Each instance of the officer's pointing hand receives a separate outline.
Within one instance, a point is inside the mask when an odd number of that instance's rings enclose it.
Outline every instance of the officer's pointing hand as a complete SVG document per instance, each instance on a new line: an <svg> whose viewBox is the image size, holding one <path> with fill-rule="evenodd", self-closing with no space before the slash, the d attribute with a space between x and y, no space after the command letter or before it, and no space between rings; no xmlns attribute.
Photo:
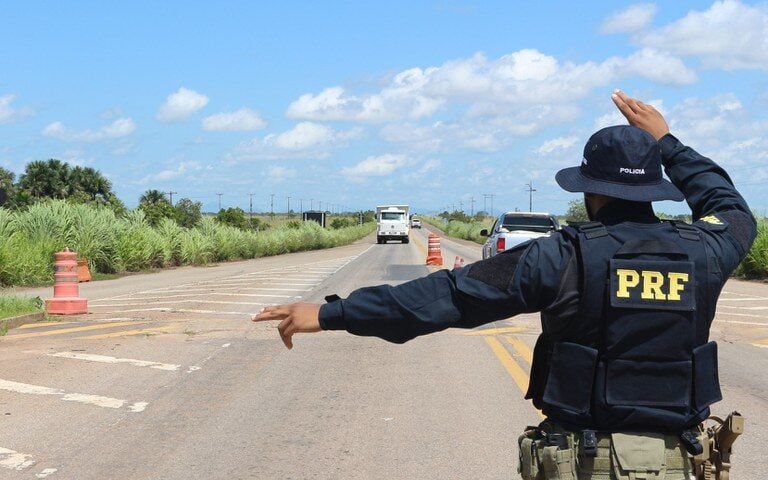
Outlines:
<svg viewBox="0 0 768 480"><path fill-rule="evenodd" d="M630 97L620 90L615 90L612 95L612 99L620 111L627 119L630 125L635 126L644 130L651 134L657 141L669 132L669 127L661 114L652 106Z"/></svg>
<svg viewBox="0 0 768 480"><path fill-rule="evenodd" d="M281 320L278 329L282 340L288 349L292 349L292 336L296 333L310 333L320 331L319 316L320 305L316 304L297 303L293 304L266 307L259 313L252 316L251 320L255 322L274 320Z"/></svg>

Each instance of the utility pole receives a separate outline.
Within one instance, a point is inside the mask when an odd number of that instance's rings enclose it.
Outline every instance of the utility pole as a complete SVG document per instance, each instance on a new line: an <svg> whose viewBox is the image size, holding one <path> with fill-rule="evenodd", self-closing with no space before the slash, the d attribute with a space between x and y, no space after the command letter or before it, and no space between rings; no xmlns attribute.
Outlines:
<svg viewBox="0 0 768 480"><path fill-rule="evenodd" d="M290 201L291 197L289 196L286 197L287 201L287 210L286 215L290 215Z"/></svg>
<svg viewBox="0 0 768 480"><path fill-rule="evenodd" d="M470 216L474 216L474 206L475 200L473 196L471 197L470 198Z"/></svg>
<svg viewBox="0 0 768 480"><path fill-rule="evenodd" d="M221 211L221 198L223 194L224 193L216 193L216 194L218 197L218 211Z"/></svg>
<svg viewBox="0 0 768 480"><path fill-rule="evenodd" d="M529 197L529 212L532 212L532 196L533 192L537 191L537 190L533 188L533 185L531 180L526 186L528 187Z"/></svg>
<svg viewBox="0 0 768 480"><path fill-rule="evenodd" d="M459 203L460 209L459 207L459 211L463 213L463 201L460 201Z"/></svg>
<svg viewBox="0 0 768 480"><path fill-rule="evenodd" d="M311 198L310 201L310 210L314 210L314 209L313 205L314 199Z"/></svg>
<svg viewBox="0 0 768 480"><path fill-rule="evenodd" d="M252 226L252 215L253 217L252 204L253 197L255 194L253 193L249 193L249 220Z"/></svg>
<svg viewBox="0 0 768 480"><path fill-rule="evenodd" d="M317 208L321 211L323 210L322 207L322 201L320 201L318 200L319 207Z"/></svg>
<svg viewBox="0 0 768 480"><path fill-rule="evenodd" d="M493 200L495 196L495 194L483 194L484 202L484 209L486 213L490 213L490 216L493 216L493 209L494 211L493 204ZM485 208L487 208L486 201L489 197L491 201L491 205L490 212Z"/></svg>
<svg viewBox="0 0 768 480"><path fill-rule="evenodd" d="M168 192L164 192L167 193L169 195L170 205L173 206L173 195L178 193L179 192L170 191Z"/></svg>
<svg viewBox="0 0 768 480"><path fill-rule="evenodd" d="M275 194L270 194L271 199L270 200L270 216L273 217L274 217L274 198Z"/></svg>
<svg viewBox="0 0 768 480"><path fill-rule="evenodd" d="M300 200L300 212L302 215L303 217L303 203L304 199L302 198L298 199Z"/></svg>

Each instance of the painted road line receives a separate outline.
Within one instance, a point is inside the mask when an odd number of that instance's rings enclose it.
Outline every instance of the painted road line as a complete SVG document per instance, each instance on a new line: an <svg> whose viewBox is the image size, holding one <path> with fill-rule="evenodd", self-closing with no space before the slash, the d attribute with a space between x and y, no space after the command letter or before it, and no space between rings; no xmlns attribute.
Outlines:
<svg viewBox="0 0 768 480"><path fill-rule="evenodd" d="M35 474L36 479L37 478L46 478L59 470L52 468L45 468L47 469L43 469L40 473Z"/></svg>
<svg viewBox="0 0 768 480"><path fill-rule="evenodd" d="M161 303L168 303L172 302L173 304L190 303L217 304L238 305L261 306L274 305L270 303L252 302L222 301L203 299L195 300L197 299L177 300L165 300L160 298L152 302L152 304ZM136 301L144 303L132 303L114 304L92 305L94 307L121 307L125 306L127 307L147 304L146 299L141 300Z"/></svg>
<svg viewBox="0 0 768 480"><path fill-rule="evenodd" d="M10 449L0 447L0 467L12 470L21 471L35 464L35 460L33 460L31 455L20 453Z"/></svg>
<svg viewBox="0 0 768 480"><path fill-rule="evenodd" d="M175 324L166 326L142 329L129 330L116 332L79 337L80 339L89 340L96 340L139 335L150 335L158 333L166 333L178 328Z"/></svg>
<svg viewBox="0 0 768 480"><path fill-rule="evenodd" d="M14 334L8 335L4 338L11 339L18 339L57 335L110 328L115 327L148 323L149 322L137 321L123 321L121 322L117 322L101 323L93 325L52 330L19 334Z"/></svg>
<svg viewBox="0 0 768 480"><path fill-rule="evenodd" d="M104 408L118 409L122 407L126 404L126 400L96 395L76 393L68 393L60 389L21 383L0 379L0 390L16 393L46 396L60 396L62 400L98 406ZM138 404L132 404L127 407L130 409Z"/></svg>
<svg viewBox="0 0 768 480"><path fill-rule="evenodd" d="M733 324L741 325L760 326L768 326L768 323L764 322L753 322L733 320L724 320L716 319L713 321L718 323ZM732 315L738 315L736 314L729 314ZM754 316L752 315L746 315L749 316ZM761 317L764 318L766 317Z"/></svg>
<svg viewBox="0 0 768 480"><path fill-rule="evenodd" d="M763 301L768 300L768 298L764 297L757 297L735 298L724 298L720 297L717 301L739 302L759 301Z"/></svg>
<svg viewBox="0 0 768 480"><path fill-rule="evenodd" d="M719 305L718 308L727 308L741 310L757 311L762 310L768 310L768 306L739 306L723 305Z"/></svg>
<svg viewBox="0 0 768 480"><path fill-rule="evenodd" d="M485 337L485 340L491 348L494 353L523 393L527 392L529 380L527 373L522 369L497 338L493 337Z"/></svg>
<svg viewBox="0 0 768 480"><path fill-rule="evenodd" d="M47 356L80 360L102 363L113 364L128 364L133 366L150 368L167 371L178 371L181 367L181 365L163 363L125 358L119 358L108 356L71 352L58 352L54 353L46 353Z"/></svg>
<svg viewBox="0 0 768 480"><path fill-rule="evenodd" d="M222 311L212 310L190 309L181 309L170 307L156 307L152 308L134 309L119 310L112 312L98 312L101 313L117 313L140 312L157 312L180 313L212 314L221 315L245 315L248 313L240 312ZM148 323L146 322L131 322L134 323ZM22 334L25 335L33 335L31 334ZM16 338L16 335L12 336Z"/></svg>
<svg viewBox="0 0 768 480"><path fill-rule="evenodd" d="M768 345L764 344L756 343L751 344L756 347L764 348L768 348Z"/></svg>
<svg viewBox="0 0 768 480"><path fill-rule="evenodd" d="M493 328L483 329L478 329L463 333L463 335L474 336L492 336L501 334L514 333L520 332L526 330L526 327L522 326L516 326L512 327Z"/></svg>
<svg viewBox="0 0 768 480"><path fill-rule="evenodd" d="M523 394L527 393L529 381L528 375L526 373L519 365L504 347L498 339L494 337L486 336L484 338L486 342L491 348L493 352L505 368ZM540 418L545 418L541 411L534 407Z"/></svg>
<svg viewBox="0 0 768 480"><path fill-rule="evenodd" d="M21 325L16 329L31 329L45 327L51 327L61 325L73 324L78 322L70 321L59 322L57 321L50 321L46 322L40 322Z"/></svg>
<svg viewBox="0 0 768 480"><path fill-rule="evenodd" d="M532 364L533 354L532 350L528 346L527 344L515 336L508 335L504 337L506 340L514 349L528 364Z"/></svg>

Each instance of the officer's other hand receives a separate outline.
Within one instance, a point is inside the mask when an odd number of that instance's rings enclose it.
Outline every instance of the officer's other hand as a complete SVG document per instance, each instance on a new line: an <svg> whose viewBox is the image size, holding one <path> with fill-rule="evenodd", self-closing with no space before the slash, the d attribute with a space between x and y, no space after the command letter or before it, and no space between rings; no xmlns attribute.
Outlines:
<svg viewBox="0 0 768 480"><path fill-rule="evenodd" d="M627 119L630 125L635 126L644 130L651 134L657 141L669 132L669 128L664 118L653 106L644 103L637 99L632 98L628 96L623 92L617 89L612 95L612 99L620 111Z"/></svg>
<svg viewBox="0 0 768 480"><path fill-rule="evenodd" d="M266 307L259 313L252 316L251 319L254 322L274 320L281 320L278 329L281 338L286 347L289 349L293 348L292 337L295 333L311 333L320 331L319 314L320 304L295 303L295 304L282 305Z"/></svg>

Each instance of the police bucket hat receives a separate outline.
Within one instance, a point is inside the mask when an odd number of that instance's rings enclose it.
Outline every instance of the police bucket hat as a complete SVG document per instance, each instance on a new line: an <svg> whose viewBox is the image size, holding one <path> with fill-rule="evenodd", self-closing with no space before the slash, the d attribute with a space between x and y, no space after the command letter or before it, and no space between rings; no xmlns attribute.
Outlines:
<svg viewBox="0 0 768 480"><path fill-rule="evenodd" d="M626 125L603 128L591 136L584 148L583 160L580 166L562 169L556 175L556 181L565 191L593 193L631 201L656 201L665 200L682 201L685 197L672 183L662 177L661 152L658 142L647 132L637 127Z"/></svg>

